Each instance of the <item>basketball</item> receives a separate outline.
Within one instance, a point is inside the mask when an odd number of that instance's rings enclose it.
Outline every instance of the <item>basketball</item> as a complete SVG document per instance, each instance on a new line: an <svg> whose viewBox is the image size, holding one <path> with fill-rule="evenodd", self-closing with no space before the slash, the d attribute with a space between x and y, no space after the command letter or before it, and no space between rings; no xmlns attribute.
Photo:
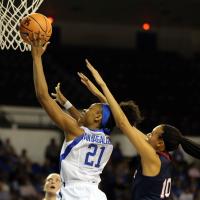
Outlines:
<svg viewBox="0 0 200 200"><path fill-rule="evenodd" d="M45 15L38 13L33 13L29 15L28 15L21 20L20 22L19 29L20 35L24 42L29 44L29 42L27 39L27 35L31 41L33 38L33 33L34 33L38 34L39 32L44 40L44 44L49 40L52 34L52 27L51 23Z"/></svg>

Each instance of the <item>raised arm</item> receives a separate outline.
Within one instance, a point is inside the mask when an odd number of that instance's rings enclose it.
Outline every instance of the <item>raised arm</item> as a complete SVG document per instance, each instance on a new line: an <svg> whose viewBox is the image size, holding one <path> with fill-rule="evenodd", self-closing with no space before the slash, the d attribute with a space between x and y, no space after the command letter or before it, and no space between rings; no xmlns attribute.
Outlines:
<svg viewBox="0 0 200 200"><path fill-rule="evenodd" d="M106 98L103 94L103 93L99 91L99 89L87 78L89 77L86 77L83 73L79 73L78 71L78 75L81 79L81 82L85 85L92 94L98 98L101 103L107 103L107 99Z"/></svg>
<svg viewBox="0 0 200 200"><path fill-rule="evenodd" d="M123 112L119 105L109 90L106 84L101 77L97 70L86 60L86 65L94 77L96 81L100 86L101 87L106 98L109 104L111 109L117 125L127 137L128 137L130 141L134 146L139 154L140 154L142 163L143 171L144 175L149 175L149 176L157 174L159 169L160 169L160 160L156 152L151 145L147 142L146 137L143 136L143 133L136 128L131 126L127 118Z"/></svg>
<svg viewBox="0 0 200 200"><path fill-rule="evenodd" d="M72 117L78 121L78 120L80 117L81 113L75 106L70 103L68 99L64 96L60 89L60 84L59 82L55 88L55 93L51 93L51 95L55 98L56 102L57 102L62 106L69 112Z"/></svg>
<svg viewBox="0 0 200 200"><path fill-rule="evenodd" d="M65 132L69 133L70 137L71 140L74 135L74 137L82 134L83 130L79 127L77 121L73 118L64 112L62 110L58 104L52 99L48 92L48 88L43 69L42 60L42 56L45 51L47 47L48 43L46 43L43 47L42 44L42 38L40 34L36 36L36 34L33 34L33 38L34 38L31 42L29 39L29 41L31 45L31 50L33 61L33 73L34 85L37 98L41 105L45 110L50 117L55 123L58 127L59 127Z"/></svg>

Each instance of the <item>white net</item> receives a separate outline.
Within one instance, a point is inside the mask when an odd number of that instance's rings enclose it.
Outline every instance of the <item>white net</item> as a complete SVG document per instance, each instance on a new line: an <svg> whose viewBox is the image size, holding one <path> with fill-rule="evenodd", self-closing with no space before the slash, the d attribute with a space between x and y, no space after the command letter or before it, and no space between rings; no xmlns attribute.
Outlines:
<svg viewBox="0 0 200 200"><path fill-rule="evenodd" d="M20 36L20 34L18 30L20 19L27 15L37 11L37 10L43 1L44 0L0 0L0 45L1 49L8 49L13 48L14 50L19 49L22 51L30 50L30 45L24 43Z"/></svg>

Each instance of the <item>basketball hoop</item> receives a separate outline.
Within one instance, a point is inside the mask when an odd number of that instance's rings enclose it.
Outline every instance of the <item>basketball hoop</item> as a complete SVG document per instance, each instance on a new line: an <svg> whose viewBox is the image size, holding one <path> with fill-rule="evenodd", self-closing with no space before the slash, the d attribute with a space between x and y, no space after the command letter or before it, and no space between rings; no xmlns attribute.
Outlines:
<svg viewBox="0 0 200 200"><path fill-rule="evenodd" d="M24 43L20 36L18 29L20 19L27 15L37 11L37 10L43 1L44 0L1 0L0 3L0 47L3 51L3 49L8 49L12 48L15 50L19 48L22 51L27 51L31 49L30 45Z"/></svg>

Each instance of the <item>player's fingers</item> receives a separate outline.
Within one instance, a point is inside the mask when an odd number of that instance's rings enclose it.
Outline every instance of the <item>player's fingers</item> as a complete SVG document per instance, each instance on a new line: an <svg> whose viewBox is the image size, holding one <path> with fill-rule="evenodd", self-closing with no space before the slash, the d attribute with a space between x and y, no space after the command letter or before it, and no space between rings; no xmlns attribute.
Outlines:
<svg viewBox="0 0 200 200"><path fill-rule="evenodd" d="M34 33L32 33L33 42L34 46L39 46L39 43L37 33L32 32Z"/></svg>
<svg viewBox="0 0 200 200"><path fill-rule="evenodd" d="M86 82L85 78L83 77L81 73L79 73L79 77L82 78L80 79Z"/></svg>
<svg viewBox="0 0 200 200"><path fill-rule="evenodd" d="M88 60L89 59L85 59L86 65L89 67L94 68L92 65Z"/></svg>
<svg viewBox="0 0 200 200"><path fill-rule="evenodd" d="M39 46L43 46L44 42L44 34L43 36L40 30L38 33L38 40Z"/></svg>
<svg viewBox="0 0 200 200"><path fill-rule="evenodd" d="M34 41L36 41L37 40L36 33L33 32L32 35Z"/></svg>
<svg viewBox="0 0 200 200"><path fill-rule="evenodd" d="M60 91L60 81L57 85L58 90Z"/></svg>
<svg viewBox="0 0 200 200"><path fill-rule="evenodd" d="M78 75L81 79L82 77L82 76L80 72L77 72Z"/></svg>
<svg viewBox="0 0 200 200"><path fill-rule="evenodd" d="M90 63L87 59L85 59L86 65L89 70L90 70L93 75L95 75L93 74L97 71L96 70Z"/></svg>
<svg viewBox="0 0 200 200"><path fill-rule="evenodd" d="M87 81L89 80L87 76L85 74L81 73L83 78Z"/></svg>
<svg viewBox="0 0 200 200"><path fill-rule="evenodd" d="M84 83L86 82L84 78L82 73L79 72L77 73L81 80L81 82L85 82Z"/></svg>
<svg viewBox="0 0 200 200"><path fill-rule="evenodd" d="M81 82L86 86L88 86L86 82L82 79L81 78Z"/></svg>
<svg viewBox="0 0 200 200"><path fill-rule="evenodd" d="M57 94L55 93L51 93L52 96L57 97Z"/></svg>
<svg viewBox="0 0 200 200"><path fill-rule="evenodd" d="M39 30L38 35L38 39L41 40L42 38L41 32Z"/></svg>
<svg viewBox="0 0 200 200"><path fill-rule="evenodd" d="M78 72L78 74L80 78L85 80L86 81L89 79L83 74L84 73Z"/></svg>
<svg viewBox="0 0 200 200"><path fill-rule="evenodd" d="M57 85L55 88L57 94L60 93L60 89Z"/></svg>
<svg viewBox="0 0 200 200"><path fill-rule="evenodd" d="M28 35L27 34L26 39L30 45L33 45L33 43L30 39Z"/></svg>
<svg viewBox="0 0 200 200"><path fill-rule="evenodd" d="M49 42L48 42L44 44L43 49L46 50L47 46L51 43Z"/></svg>
<svg viewBox="0 0 200 200"><path fill-rule="evenodd" d="M43 43L41 39L39 39L38 42L38 46L43 46Z"/></svg>

